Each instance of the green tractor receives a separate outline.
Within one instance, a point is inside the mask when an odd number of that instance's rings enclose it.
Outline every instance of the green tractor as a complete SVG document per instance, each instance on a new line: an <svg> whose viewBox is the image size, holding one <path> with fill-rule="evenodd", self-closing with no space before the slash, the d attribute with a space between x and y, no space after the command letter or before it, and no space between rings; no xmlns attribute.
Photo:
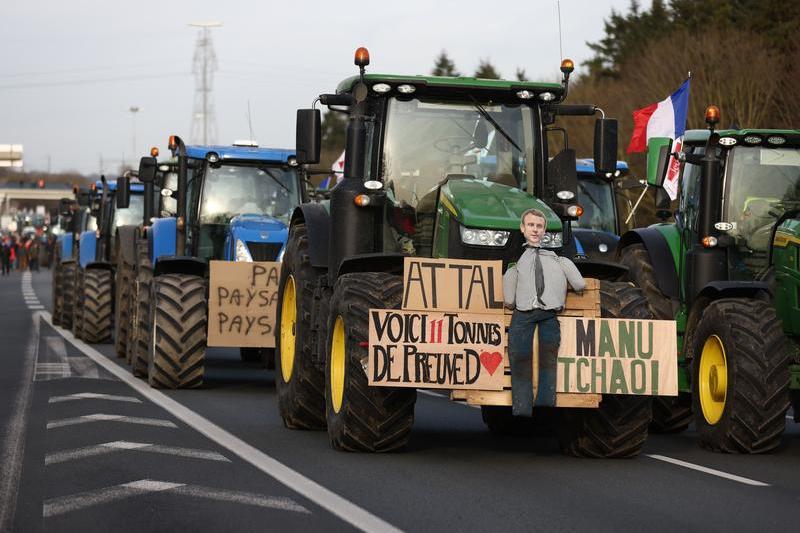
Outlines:
<svg viewBox="0 0 800 533"><path fill-rule="evenodd" d="M354 60L361 74L343 80L334 94L323 94L315 101L348 115L344 175L326 203L300 205L293 214L280 279L276 360L276 385L280 413L286 426L295 429L327 429L333 447L341 450L379 452L402 448L408 441L414 416L416 389L369 386L366 371L368 310L401 307L403 261L407 256L475 260L501 260L504 269L521 255L520 215L528 208L538 208L547 215L547 232L542 244L572 258L576 253L569 223L579 217L575 152L567 147L549 160L548 131L558 130L560 140L567 136L563 129L552 127L558 115L595 115L595 105L563 105L573 62L564 60L562 83L535 83L486 79L365 74L369 53L360 47ZM620 458L637 454L644 443L651 417L650 396L605 395L598 409L557 409L562 449L568 454ZM605 317L650 319L644 295L630 283L600 282L601 310ZM298 110L297 153L299 162L312 165L320 160L320 115L317 109ZM595 130L595 163L602 173L616 171L616 120L599 118ZM485 421L492 432L529 419L512 419L509 401L481 405ZM593 276L591 260L581 265L584 276ZM614 271L606 279L614 279L622 273ZM598 268L608 273L607 263Z"/></svg>
<svg viewBox="0 0 800 533"><path fill-rule="evenodd" d="M618 247L621 261L629 268L628 277L646 292L650 307L656 318L676 320L678 329L679 397L669 400L661 398L654 405L654 427L663 431L682 431L694 420L700 445L709 450L732 453L760 453L774 450L780 443L791 398L796 422L800 411L800 362L797 340L800 332L798 253L800 249L800 130L714 130L720 111L711 105L705 114L709 129L687 131L680 152L673 154L682 163L679 173L679 204L674 223L661 223L624 234ZM670 139L652 139L648 147L648 184L662 188L673 148ZM668 208L667 202L657 207Z"/></svg>

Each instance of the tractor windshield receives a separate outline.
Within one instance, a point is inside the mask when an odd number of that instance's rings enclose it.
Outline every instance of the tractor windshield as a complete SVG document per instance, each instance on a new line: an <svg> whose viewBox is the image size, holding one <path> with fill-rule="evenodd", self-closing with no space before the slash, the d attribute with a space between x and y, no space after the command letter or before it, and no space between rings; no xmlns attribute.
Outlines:
<svg viewBox="0 0 800 533"><path fill-rule="evenodd" d="M726 175L727 191L726 219L736 225L732 233L736 239L736 249L749 275L755 275L766 266L771 234L774 225L782 214L788 210L800 208L800 148L776 148L739 146L734 149L728 158Z"/></svg>
<svg viewBox="0 0 800 533"><path fill-rule="evenodd" d="M571 225L575 227L601 231L614 234L616 231L615 208L612 184L608 181L598 177L580 177L578 181L578 188L577 203L583 207L584 211L580 218Z"/></svg>
<svg viewBox="0 0 800 533"><path fill-rule="evenodd" d="M216 168L209 166L206 171L203 187L199 224L228 224L232 217L242 214L265 215L276 218L288 224L292 209L300 203L300 194L296 170L288 167L261 165L237 165L225 164Z"/></svg>
<svg viewBox="0 0 800 533"><path fill-rule="evenodd" d="M140 224L143 218L144 200L144 194L130 194L130 200L129 207L122 209L118 208L114 210L114 214L113 227L116 228L121 226L134 225Z"/></svg>
<svg viewBox="0 0 800 533"><path fill-rule="evenodd" d="M532 175L532 163L526 155L532 152L532 114L529 107L522 105L497 104L482 102L453 102L429 99L400 100L393 98L389 102L381 165L382 178L390 194L398 205L415 208L446 179L470 179L488 180L511 187L524 188L528 175Z"/></svg>

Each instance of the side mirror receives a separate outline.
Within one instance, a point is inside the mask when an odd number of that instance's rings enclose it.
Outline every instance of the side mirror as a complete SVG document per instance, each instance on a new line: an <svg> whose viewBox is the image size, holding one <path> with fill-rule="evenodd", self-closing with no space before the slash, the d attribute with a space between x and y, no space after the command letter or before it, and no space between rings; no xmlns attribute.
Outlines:
<svg viewBox="0 0 800 533"><path fill-rule="evenodd" d="M614 173L617 169L618 126L617 119L606 119L602 118L596 120L595 124L594 143L594 163L596 172L604 174Z"/></svg>
<svg viewBox="0 0 800 533"><path fill-rule="evenodd" d="M138 175L139 180L143 183L150 183L154 182L156 175L158 164L156 157L142 157L140 160Z"/></svg>
<svg viewBox="0 0 800 533"><path fill-rule="evenodd" d="M99 218L100 214L101 206L101 198L96 196L91 200L90 210L90 214L96 218Z"/></svg>
<svg viewBox="0 0 800 533"><path fill-rule="evenodd" d="M298 164L314 164L319 163L320 157L321 131L321 124L320 111L316 109L297 109L296 134L296 156Z"/></svg>
<svg viewBox="0 0 800 533"><path fill-rule="evenodd" d="M577 194L577 175L575 150L566 148L561 151L549 161L548 167L547 186L553 188L551 193L555 195L561 191L567 191Z"/></svg>
<svg viewBox="0 0 800 533"><path fill-rule="evenodd" d="M647 154L647 180L649 185L654 187L661 188L665 179L670 159L670 155L672 148L672 139L659 137L657 138L651 138L648 143Z"/></svg>
<svg viewBox="0 0 800 533"><path fill-rule="evenodd" d="M116 203L116 207L120 209L128 208L130 204L130 179L126 175L121 177L117 178Z"/></svg>

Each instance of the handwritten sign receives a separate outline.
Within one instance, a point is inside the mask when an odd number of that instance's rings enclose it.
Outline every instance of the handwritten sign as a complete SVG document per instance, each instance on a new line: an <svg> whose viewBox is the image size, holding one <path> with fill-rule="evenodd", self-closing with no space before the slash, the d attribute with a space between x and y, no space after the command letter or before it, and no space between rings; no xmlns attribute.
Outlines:
<svg viewBox="0 0 800 533"><path fill-rule="evenodd" d="M406 257L404 261L404 287L402 308L410 310L457 311L503 313L502 261L488 261L420 258Z"/></svg>
<svg viewBox="0 0 800 533"><path fill-rule="evenodd" d="M210 261L210 278L207 345L212 346L241 347L275 347L275 321L277 306L280 263L272 262L244 262Z"/></svg>
<svg viewBox="0 0 800 533"><path fill-rule="evenodd" d="M672 321L565 317L560 315L561 339L557 362L557 392L676 396L678 392L676 323Z"/></svg>
<svg viewBox="0 0 800 533"><path fill-rule="evenodd" d="M394 310L373 310L369 313L369 341L368 372L369 384L377 386L474 389L487 390L503 390L504 367L507 363L505 353L506 335L503 315Z"/></svg>

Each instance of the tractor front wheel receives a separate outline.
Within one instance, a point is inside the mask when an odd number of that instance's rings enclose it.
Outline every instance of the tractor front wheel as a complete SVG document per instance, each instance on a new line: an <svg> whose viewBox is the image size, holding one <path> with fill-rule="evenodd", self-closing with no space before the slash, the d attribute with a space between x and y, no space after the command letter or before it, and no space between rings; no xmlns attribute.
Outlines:
<svg viewBox="0 0 800 533"><path fill-rule="evenodd" d="M400 449L407 444L413 423L416 392L415 388L370 387L367 380L368 336L369 309L396 309L400 307L403 290L402 277L384 273L356 273L342 275L336 282L330 306L328 329L328 348L326 360L326 415L328 432L332 446L339 450L359 452L386 452Z"/></svg>
<svg viewBox="0 0 800 533"><path fill-rule="evenodd" d="M184 274L165 274L154 279L151 291L151 304L152 328L148 372L149 383L152 387L170 389L201 387L203 381L206 340L207 309L206 282L202 277Z"/></svg>
<svg viewBox="0 0 800 533"><path fill-rule="evenodd" d="M82 334L87 343L102 343L110 341L112 333L113 291L113 278L111 270L99 269L89 269L83 276L83 323Z"/></svg>
<svg viewBox="0 0 800 533"><path fill-rule="evenodd" d="M73 261L62 265L61 276L61 291L62 295L61 304L61 311L60 324L66 329L72 329L73 307L75 299L76 265Z"/></svg>
<svg viewBox="0 0 800 533"><path fill-rule="evenodd" d="M768 302L754 299L730 298L712 301L704 311L692 336L693 370L692 392L696 426L701 447L714 451L729 453L762 453L774 450L779 444L785 428L785 417L789 404L789 356L781 322Z"/></svg>

